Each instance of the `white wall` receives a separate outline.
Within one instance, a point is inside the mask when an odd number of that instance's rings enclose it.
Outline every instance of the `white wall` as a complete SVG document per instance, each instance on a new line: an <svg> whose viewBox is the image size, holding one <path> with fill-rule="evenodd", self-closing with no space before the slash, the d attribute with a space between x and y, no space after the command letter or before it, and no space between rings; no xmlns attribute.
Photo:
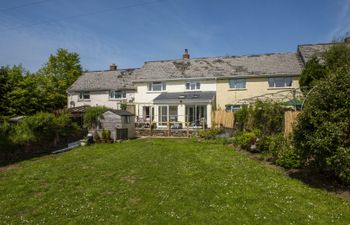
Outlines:
<svg viewBox="0 0 350 225"><path fill-rule="evenodd" d="M75 107L86 105L95 106L105 106L109 108L118 109L119 106L120 108L120 103L126 100L127 102L132 101L135 97L135 92L133 91L127 91L126 95L126 99L115 100L109 98L109 91L93 91L95 92L90 92L90 99L88 100L79 100L79 93L72 93L68 94L68 108L74 107L70 104L73 100L75 104Z"/></svg>
<svg viewBox="0 0 350 225"><path fill-rule="evenodd" d="M166 83L166 91L163 92L176 92L197 91L216 91L216 82L213 78L213 80L202 80L198 79L198 80L201 84L200 90L186 90L185 86L186 82L185 80L179 81L165 81ZM161 92L158 92L148 91L148 83L144 82L146 83L136 83L137 91L135 94L135 103L138 104L148 103L152 103L153 99L157 97Z"/></svg>

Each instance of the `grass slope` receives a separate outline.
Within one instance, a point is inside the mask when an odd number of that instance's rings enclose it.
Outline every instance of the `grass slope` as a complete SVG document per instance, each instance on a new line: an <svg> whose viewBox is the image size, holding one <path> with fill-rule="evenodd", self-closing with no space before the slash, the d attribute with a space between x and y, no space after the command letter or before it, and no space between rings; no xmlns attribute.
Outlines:
<svg viewBox="0 0 350 225"><path fill-rule="evenodd" d="M292 180L273 168L268 168L220 144L200 143L190 140L145 139L124 142L120 144L105 144L89 146L58 155L52 155L22 162L15 168L0 172L0 223L9 224L27 223L34 224L46 223L51 224L202 224L350 224L350 204L328 193L308 187L296 180Z"/></svg>

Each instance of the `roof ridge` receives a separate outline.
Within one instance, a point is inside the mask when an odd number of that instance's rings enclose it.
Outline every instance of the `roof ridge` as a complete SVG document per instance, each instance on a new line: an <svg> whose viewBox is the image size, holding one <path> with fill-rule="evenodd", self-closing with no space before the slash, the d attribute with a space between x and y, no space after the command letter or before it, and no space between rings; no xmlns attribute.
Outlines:
<svg viewBox="0 0 350 225"><path fill-rule="evenodd" d="M235 55L218 56L200 57L192 58L187 61L196 60L202 60L220 58L237 58L244 57L263 56L280 55L295 54L298 52L277 52L273 53L269 53L253 54ZM180 61L183 61L183 59L179 58L180 59L175 59L157 60L153 60L145 61L144 63L162 62Z"/></svg>

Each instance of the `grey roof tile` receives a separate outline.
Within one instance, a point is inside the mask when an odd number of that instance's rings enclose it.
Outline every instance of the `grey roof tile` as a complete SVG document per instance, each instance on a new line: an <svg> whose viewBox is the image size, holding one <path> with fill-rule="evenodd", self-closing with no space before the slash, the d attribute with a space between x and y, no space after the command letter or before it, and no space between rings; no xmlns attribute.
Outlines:
<svg viewBox="0 0 350 225"><path fill-rule="evenodd" d="M131 81L135 79L134 71L138 69L124 69L126 70L108 71L84 72L72 85L67 91L69 92L86 91L91 91L114 90L122 90L135 89Z"/></svg>
<svg viewBox="0 0 350 225"><path fill-rule="evenodd" d="M298 51L304 64L306 64L313 56L320 58L324 52L325 52L335 43L323 43L319 44L311 44L299 45L298 47Z"/></svg>
<svg viewBox="0 0 350 225"><path fill-rule="evenodd" d="M255 55L241 56L216 57L204 58L199 58L187 60L170 60L145 62L144 66L135 72L135 82L155 80L171 80L197 78L221 78L228 77L251 76L255 77L259 76L276 75L298 75L302 72L303 65L297 53L276 53L272 54Z"/></svg>

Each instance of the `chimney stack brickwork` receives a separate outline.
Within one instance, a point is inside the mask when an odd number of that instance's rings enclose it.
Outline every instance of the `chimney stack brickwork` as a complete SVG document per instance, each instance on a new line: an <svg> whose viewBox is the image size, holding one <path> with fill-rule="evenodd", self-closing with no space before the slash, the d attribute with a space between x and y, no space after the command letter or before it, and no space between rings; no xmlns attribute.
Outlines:
<svg viewBox="0 0 350 225"><path fill-rule="evenodd" d="M188 52L188 49L185 49L185 51L183 55L183 60L189 60L190 58L190 56Z"/></svg>
<svg viewBox="0 0 350 225"><path fill-rule="evenodd" d="M110 65L110 71L116 71L117 69L117 65L113 63L113 64Z"/></svg>

